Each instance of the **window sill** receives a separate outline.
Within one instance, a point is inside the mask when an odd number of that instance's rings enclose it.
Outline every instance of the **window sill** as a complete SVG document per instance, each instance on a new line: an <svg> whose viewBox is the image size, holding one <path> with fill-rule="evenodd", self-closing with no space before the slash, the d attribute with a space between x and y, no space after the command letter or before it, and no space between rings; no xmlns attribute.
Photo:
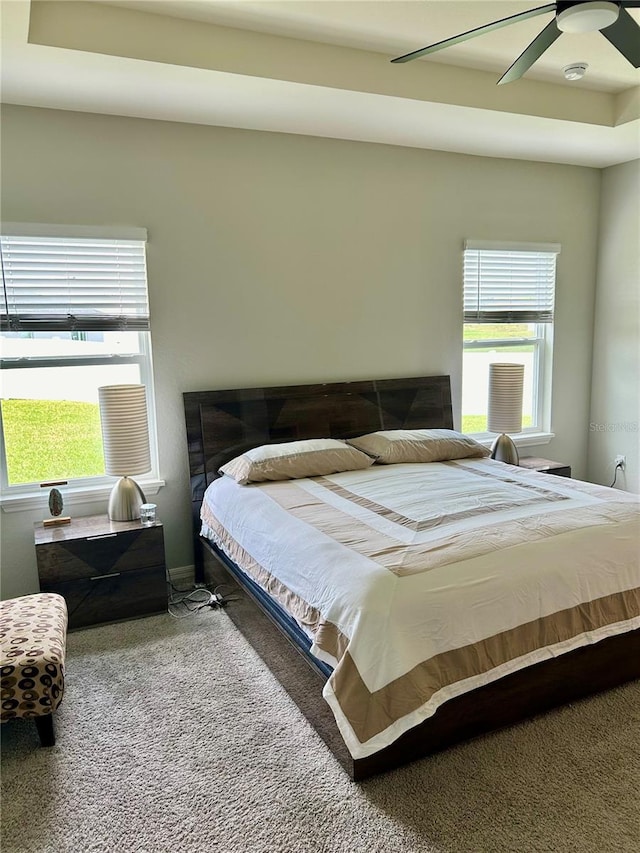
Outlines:
<svg viewBox="0 0 640 853"><path fill-rule="evenodd" d="M108 483L103 483L67 489L63 491L64 507L77 506L95 502L107 502L115 481ZM11 512L41 510L47 506L47 493L40 489L36 491L26 492L19 494L5 494L0 496L0 505L4 512ZM141 479L137 481L144 492L145 496L156 495L165 483L163 479L155 479L145 480Z"/></svg>
<svg viewBox="0 0 640 853"><path fill-rule="evenodd" d="M544 445L549 443L556 435L551 432L537 432L535 433L526 433L510 436L517 447L523 447ZM495 439L495 435L488 435L484 433L475 435L468 434L483 446L490 447Z"/></svg>

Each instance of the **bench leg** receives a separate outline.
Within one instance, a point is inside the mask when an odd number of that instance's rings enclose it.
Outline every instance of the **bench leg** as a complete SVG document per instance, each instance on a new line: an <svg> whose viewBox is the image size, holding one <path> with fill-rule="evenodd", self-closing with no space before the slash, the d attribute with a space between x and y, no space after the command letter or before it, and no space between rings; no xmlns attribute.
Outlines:
<svg viewBox="0 0 640 853"><path fill-rule="evenodd" d="M42 748L55 745L55 737L52 714L47 715L34 717Z"/></svg>

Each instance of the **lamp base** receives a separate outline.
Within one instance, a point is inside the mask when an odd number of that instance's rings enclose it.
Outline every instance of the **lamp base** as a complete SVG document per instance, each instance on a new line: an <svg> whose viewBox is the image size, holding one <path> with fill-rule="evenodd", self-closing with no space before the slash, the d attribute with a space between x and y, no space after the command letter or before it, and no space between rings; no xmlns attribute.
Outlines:
<svg viewBox="0 0 640 853"><path fill-rule="evenodd" d="M491 458L508 464L519 465L519 456L516 446L513 441L508 435L504 433L496 437L491 447Z"/></svg>
<svg viewBox="0 0 640 853"><path fill-rule="evenodd" d="M139 485L132 479L126 476L118 480L113 488L109 498L108 509L108 515L111 521L128 521L135 520L140 518L140 508L143 503L146 503L146 498Z"/></svg>

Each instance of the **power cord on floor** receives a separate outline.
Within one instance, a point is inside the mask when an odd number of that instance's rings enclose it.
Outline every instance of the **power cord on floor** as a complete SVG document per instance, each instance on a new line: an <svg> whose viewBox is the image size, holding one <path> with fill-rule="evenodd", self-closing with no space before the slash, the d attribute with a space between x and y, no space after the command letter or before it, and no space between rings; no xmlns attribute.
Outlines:
<svg viewBox="0 0 640 853"><path fill-rule="evenodd" d="M168 579L168 586L179 595L170 594L168 600L168 611L171 616L178 619L185 618L205 608L215 609L225 607L227 602L217 587L213 592L203 586L198 586L180 590Z"/></svg>
<svg viewBox="0 0 640 853"><path fill-rule="evenodd" d="M213 591L215 595L220 595L224 597L225 604L229 602L240 600L240 596L234 596L229 594L229 592L221 593L220 594L220 590L226 589L232 592L237 590L237 586L230 584L222 584L215 587Z"/></svg>
<svg viewBox="0 0 640 853"><path fill-rule="evenodd" d="M191 586L184 589L177 587L170 581L168 573L167 574L167 584L173 592L182 593L188 593L196 589L201 587L197 583L195 586ZM203 585L202 588L206 588Z"/></svg>

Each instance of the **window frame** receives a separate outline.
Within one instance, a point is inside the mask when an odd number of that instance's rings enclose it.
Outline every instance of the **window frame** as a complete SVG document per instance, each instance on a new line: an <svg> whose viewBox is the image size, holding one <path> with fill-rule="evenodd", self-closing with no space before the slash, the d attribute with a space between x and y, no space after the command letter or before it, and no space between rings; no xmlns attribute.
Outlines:
<svg viewBox="0 0 640 853"><path fill-rule="evenodd" d="M468 341L464 339L464 326L469 325L483 325L483 320L466 320L463 313L463 358L461 387L464 388L464 353L476 349L495 348L496 352L506 352L510 347L520 345L532 345L534 349L532 385L532 419L534 423L528 427L523 427L521 432L511 436L514 442L521 445L546 443L554 437L551 427L551 403L553 347L555 316L549 321L535 323L535 336L528 338L497 338ZM561 249L560 244L516 243L467 240L464 245L463 266L466 250L480 250L514 252L543 252L559 256ZM490 445L496 434L486 431L464 433L483 443ZM554 300L557 287L557 263L554 270L553 296ZM461 430L463 431L463 420L465 413L462 407L463 400L461 395ZM485 320L485 325L499 325L498 322ZM508 322L514 324L519 321L515 318Z"/></svg>
<svg viewBox="0 0 640 853"><path fill-rule="evenodd" d="M137 334L138 351L129 353L110 353L86 355L66 355L23 357L4 357L0 351L0 370L23 369L107 366L137 364L140 372L140 382L146 388L150 447L152 467L150 472L136 479L147 495L155 495L165 483L159 476L159 464L154 392L151 334L150 329L132 329L128 332ZM53 238L58 237L75 239L88 238L111 240L136 240L145 244L144 254L146 259L147 231L139 228L131 229L95 228L84 226L54 226L14 223L2 223L2 235ZM43 508L43 493L38 483L9 484L2 412L0 406L0 505L4 511L14 511ZM65 503L72 505L94 500L107 500L115 479L104 473L104 475L70 478L63 491ZM145 278L148 294L148 281L145 261Z"/></svg>

